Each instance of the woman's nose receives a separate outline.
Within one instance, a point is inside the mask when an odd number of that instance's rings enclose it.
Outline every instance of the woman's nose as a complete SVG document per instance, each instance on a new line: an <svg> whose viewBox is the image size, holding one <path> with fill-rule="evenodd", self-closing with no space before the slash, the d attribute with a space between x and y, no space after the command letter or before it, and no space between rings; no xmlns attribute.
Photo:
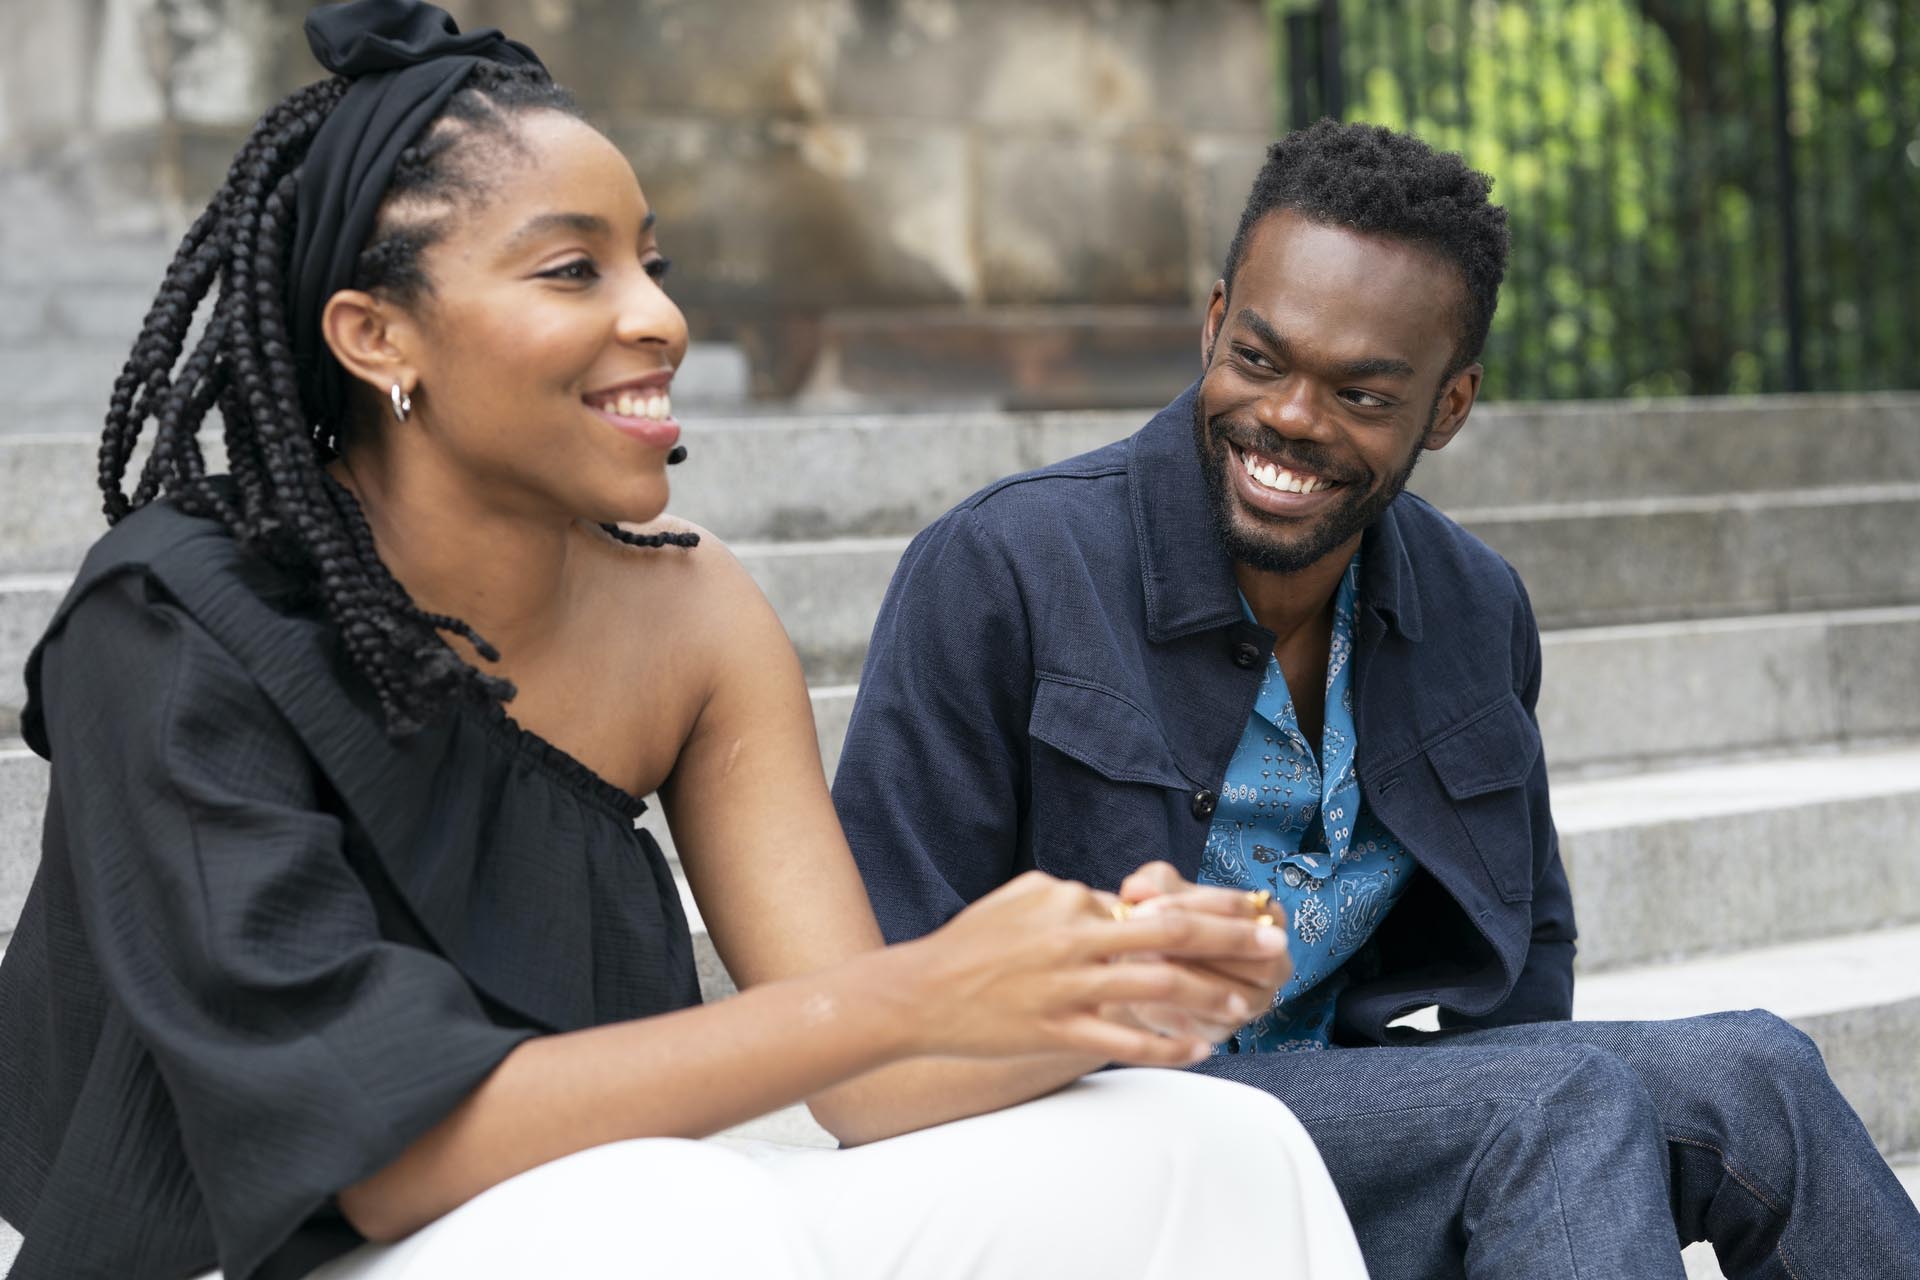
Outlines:
<svg viewBox="0 0 1920 1280"><path fill-rule="evenodd" d="M677 361L687 346L688 332L684 315L656 279L642 269L635 269L619 294L616 336L622 343L638 345L659 345L669 348Z"/></svg>

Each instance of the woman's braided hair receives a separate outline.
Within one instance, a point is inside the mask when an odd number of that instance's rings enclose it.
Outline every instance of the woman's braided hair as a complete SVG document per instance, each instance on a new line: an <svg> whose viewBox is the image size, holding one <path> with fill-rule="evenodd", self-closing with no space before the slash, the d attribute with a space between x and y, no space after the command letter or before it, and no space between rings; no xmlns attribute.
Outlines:
<svg viewBox="0 0 1920 1280"><path fill-rule="evenodd" d="M348 81L336 78L300 89L268 112L245 140L220 189L183 238L113 390L98 461L109 524L165 494L187 513L219 519L240 541L308 581L338 628L350 659L377 693L390 734L409 734L460 700L496 705L514 696L513 685L463 662L437 633L462 635L489 662L498 652L462 620L421 610L379 558L367 519L353 496L327 473L348 423L309 423L301 407L284 308L299 166L321 125L346 92ZM352 286L410 304L432 291L421 255L445 233L447 215L460 199L477 197L485 186L468 141L481 134L510 143L512 116L534 108L578 114L571 98L539 69L479 62L439 116L400 157L370 241L358 257ZM231 484L210 480L198 436L201 422L216 404L221 412ZM154 444L130 496L123 481L147 419L155 421ZM678 533L639 535L605 525L612 536L636 546L694 545L696 535ZM217 296L191 354L181 363L196 311L218 282Z"/></svg>

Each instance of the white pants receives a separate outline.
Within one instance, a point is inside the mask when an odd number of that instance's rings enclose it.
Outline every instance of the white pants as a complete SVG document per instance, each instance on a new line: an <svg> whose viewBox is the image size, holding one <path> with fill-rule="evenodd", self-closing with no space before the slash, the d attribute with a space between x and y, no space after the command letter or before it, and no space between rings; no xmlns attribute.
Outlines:
<svg viewBox="0 0 1920 1280"><path fill-rule="evenodd" d="M486 1280L527 1277L598 1280L700 1277L781 1280L1123 1278L1178 1280L1230 1272L1280 1280L1364 1280L1366 1270L1341 1204L1311 1139L1279 1101L1249 1087L1169 1070L1103 1072L1035 1102L849 1150L786 1148L757 1143L647 1139L610 1144L565 1157L508 1180L398 1244L361 1248L314 1273L312 1280Z"/></svg>

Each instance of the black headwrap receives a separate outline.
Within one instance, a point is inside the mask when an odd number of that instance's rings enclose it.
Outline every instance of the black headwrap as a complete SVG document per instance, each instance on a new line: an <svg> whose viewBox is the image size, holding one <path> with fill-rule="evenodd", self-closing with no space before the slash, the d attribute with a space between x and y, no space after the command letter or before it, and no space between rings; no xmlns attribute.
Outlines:
<svg viewBox="0 0 1920 1280"><path fill-rule="evenodd" d="M350 286L356 260L372 231L378 210L399 156L433 120L479 61L545 68L533 51L490 27L461 35L452 17L439 7L414 0L354 0L314 9L304 23L309 45L323 67L354 82L316 134L298 176L297 217L288 278L288 316L303 408L311 423L338 423L346 405L346 375L322 339L320 325L323 307L332 294Z"/></svg>

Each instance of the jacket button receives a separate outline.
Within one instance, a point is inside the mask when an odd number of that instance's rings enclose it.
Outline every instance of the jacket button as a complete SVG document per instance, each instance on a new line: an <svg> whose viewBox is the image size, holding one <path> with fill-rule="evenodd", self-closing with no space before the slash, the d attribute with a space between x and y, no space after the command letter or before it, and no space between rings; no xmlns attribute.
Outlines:
<svg viewBox="0 0 1920 1280"><path fill-rule="evenodd" d="M1233 660L1236 666L1245 669L1252 669L1260 660L1260 651L1258 647L1250 642L1241 642L1233 649Z"/></svg>
<svg viewBox="0 0 1920 1280"><path fill-rule="evenodd" d="M1195 819L1208 820L1216 810L1217 799L1214 793L1208 790L1201 790L1194 794L1191 801L1191 810Z"/></svg>

